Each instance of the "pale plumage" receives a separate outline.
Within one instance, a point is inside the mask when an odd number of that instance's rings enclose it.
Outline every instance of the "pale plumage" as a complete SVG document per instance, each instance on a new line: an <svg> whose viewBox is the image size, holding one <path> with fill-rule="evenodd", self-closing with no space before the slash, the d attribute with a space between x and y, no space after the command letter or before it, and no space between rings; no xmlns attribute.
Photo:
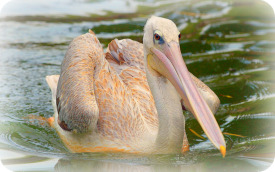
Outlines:
<svg viewBox="0 0 275 172"><path fill-rule="evenodd" d="M124 40L113 40L108 46L106 54L104 53L101 44L91 30L90 33L85 34L78 37L73 40L69 47L62 64L60 77L57 75L47 76L46 79L52 91L53 105L55 112L53 126L68 149L73 152L99 152L103 151L114 152L147 153L177 153L181 151L185 151L188 146L185 130L184 117L182 113L180 97L170 82L164 77L157 77L162 80L157 82L168 83L163 86L164 90L163 95L168 95L171 99L164 97L164 101L156 98L155 94L152 95L147 79L148 75L146 58L142 44L128 39ZM209 106L214 113L219 105L219 100L215 94L203 83L191 74L192 79ZM162 109L168 109L166 117L156 105L163 103L175 105L170 107L163 105ZM189 104L182 103L188 110ZM160 20L160 18L155 17L155 20ZM174 117L171 115L175 113Z"/></svg>

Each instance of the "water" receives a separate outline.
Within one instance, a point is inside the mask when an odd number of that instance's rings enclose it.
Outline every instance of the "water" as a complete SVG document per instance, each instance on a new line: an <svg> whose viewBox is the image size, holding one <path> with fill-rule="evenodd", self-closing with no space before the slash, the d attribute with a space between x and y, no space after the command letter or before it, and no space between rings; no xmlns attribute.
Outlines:
<svg viewBox="0 0 275 172"><path fill-rule="evenodd" d="M5 166L14 171L182 171L187 170L198 171L256 171L263 170L270 166L275 156L275 103L275 65L274 54L275 23L273 9L260 0L207 1L180 1L130 0L126 1L118 0L107 1L89 0L50 0L46 1L24 0L14 0L3 9L0 19L0 126L0 157ZM51 93L44 79L46 75L58 74L60 70L60 65L70 41L75 37L84 33L89 29L93 29L105 48L110 41L115 38L130 38L141 42L143 27L147 18L152 15L157 15L172 19L178 26L182 32L181 48L184 58L190 71L208 85L220 97L221 105L216 115L217 120L223 132L238 134L246 137L238 137L230 135L225 135L227 147L227 155L224 159L208 140L202 140L190 131L189 127L204 137L206 137L196 120L187 113L187 135L191 147L189 152L185 155L153 155L147 156L123 154L92 153L72 154L68 152L53 129L48 126L42 119L52 116Z"/></svg>

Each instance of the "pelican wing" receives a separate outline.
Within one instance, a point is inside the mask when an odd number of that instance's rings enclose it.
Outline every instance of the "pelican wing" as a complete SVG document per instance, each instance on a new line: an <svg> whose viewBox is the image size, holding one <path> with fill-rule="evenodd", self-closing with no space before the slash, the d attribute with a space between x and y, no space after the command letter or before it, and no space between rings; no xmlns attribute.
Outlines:
<svg viewBox="0 0 275 172"><path fill-rule="evenodd" d="M83 133L90 131L96 130L96 124L98 119L99 111L96 101L95 97L94 88L94 73L96 66L104 56L103 50L101 45L96 37L93 33L88 33L75 38L70 44L62 63L60 77L58 82L56 100L56 104L58 116L58 122L61 128L68 131L72 130L76 132Z"/></svg>
<svg viewBox="0 0 275 172"><path fill-rule="evenodd" d="M110 42L108 46L106 56L105 58L107 62L97 76L99 77L95 79L95 84L97 95L97 101L100 109L99 126L100 130L116 131L119 126L118 123L125 124L125 119L130 120L126 123L131 125L125 128L132 128L133 133L140 129L135 130L134 128L145 126L150 129L155 128L158 126L157 114L153 97L148 84L144 67L144 62L143 45L140 43L129 39L119 40L116 39ZM120 131L124 131L126 129L121 127ZM115 128L110 129L111 126L115 126ZM140 123L138 126L135 122ZM131 134L131 131L127 132Z"/></svg>
<svg viewBox="0 0 275 172"><path fill-rule="evenodd" d="M106 54L106 58L110 63L117 71L119 73L121 73L121 70L130 67L136 67L144 71L145 71L144 64L144 60L143 45L139 42L128 39L119 40L115 39L116 40L112 40L108 46L107 52ZM119 67L116 65L114 64L117 64L121 66Z"/></svg>

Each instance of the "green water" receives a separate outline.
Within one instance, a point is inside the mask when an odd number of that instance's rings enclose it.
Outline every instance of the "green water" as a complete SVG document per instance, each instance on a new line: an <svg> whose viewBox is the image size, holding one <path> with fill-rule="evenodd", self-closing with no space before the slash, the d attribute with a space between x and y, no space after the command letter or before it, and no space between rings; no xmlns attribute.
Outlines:
<svg viewBox="0 0 275 172"><path fill-rule="evenodd" d="M63 0L48 0L47 2L31 0L25 1L10 3L4 8L0 21L0 149L0 157L7 168L16 171L190 171L256 171L263 170L270 166L275 156L275 56L275 18L271 7L259 0L253 0L185 1L166 1L144 0L127 1ZM246 137L238 137L230 135L225 135L227 147L227 156L223 159L220 154L208 140L202 140L190 131L189 127L204 137L206 137L196 120L189 114L185 114L187 118L186 127L191 150L186 155L152 155L148 156L121 154L109 154L95 153L71 154L63 145L55 131L41 121L38 117L50 117L53 113L51 102L51 93L44 79L46 75L59 74L60 70L60 65L70 41L75 37L85 33L90 29L94 31L105 48L110 41L115 38L122 39L127 37L142 42L142 30L147 18L152 15L162 16L172 20L176 23L182 33L181 48L183 56L189 70L209 86L219 97L221 101L221 105L216 115L217 120L223 132L238 134Z"/></svg>

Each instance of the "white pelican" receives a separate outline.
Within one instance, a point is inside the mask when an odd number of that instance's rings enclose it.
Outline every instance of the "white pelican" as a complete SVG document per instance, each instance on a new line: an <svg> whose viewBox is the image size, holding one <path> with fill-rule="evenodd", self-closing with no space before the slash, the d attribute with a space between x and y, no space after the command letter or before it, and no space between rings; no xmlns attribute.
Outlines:
<svg viewBox="0 0 275 172"><path fill-rule="evenodd" d="M113 40L108 46L106 55L95 34L91 31L74 39L71 43L63 60L60 75L47 76L46 80L52 92L52 99L54 110L54 117L50 118L51 126L56 130L66 147L73 152L120 152L153 154L178 153L187 151L189 147L185 131L185 120L182 109L183 107L189 111L195 116L205 133L217 149L225 156L226 148L224 138L214 116L220 102L214 92L198 79L189 73L182 57L179 44L180 33L174 23L170 20L153 16L147 22L144 28L143 44L128 39L120 40Z"/></svg>

